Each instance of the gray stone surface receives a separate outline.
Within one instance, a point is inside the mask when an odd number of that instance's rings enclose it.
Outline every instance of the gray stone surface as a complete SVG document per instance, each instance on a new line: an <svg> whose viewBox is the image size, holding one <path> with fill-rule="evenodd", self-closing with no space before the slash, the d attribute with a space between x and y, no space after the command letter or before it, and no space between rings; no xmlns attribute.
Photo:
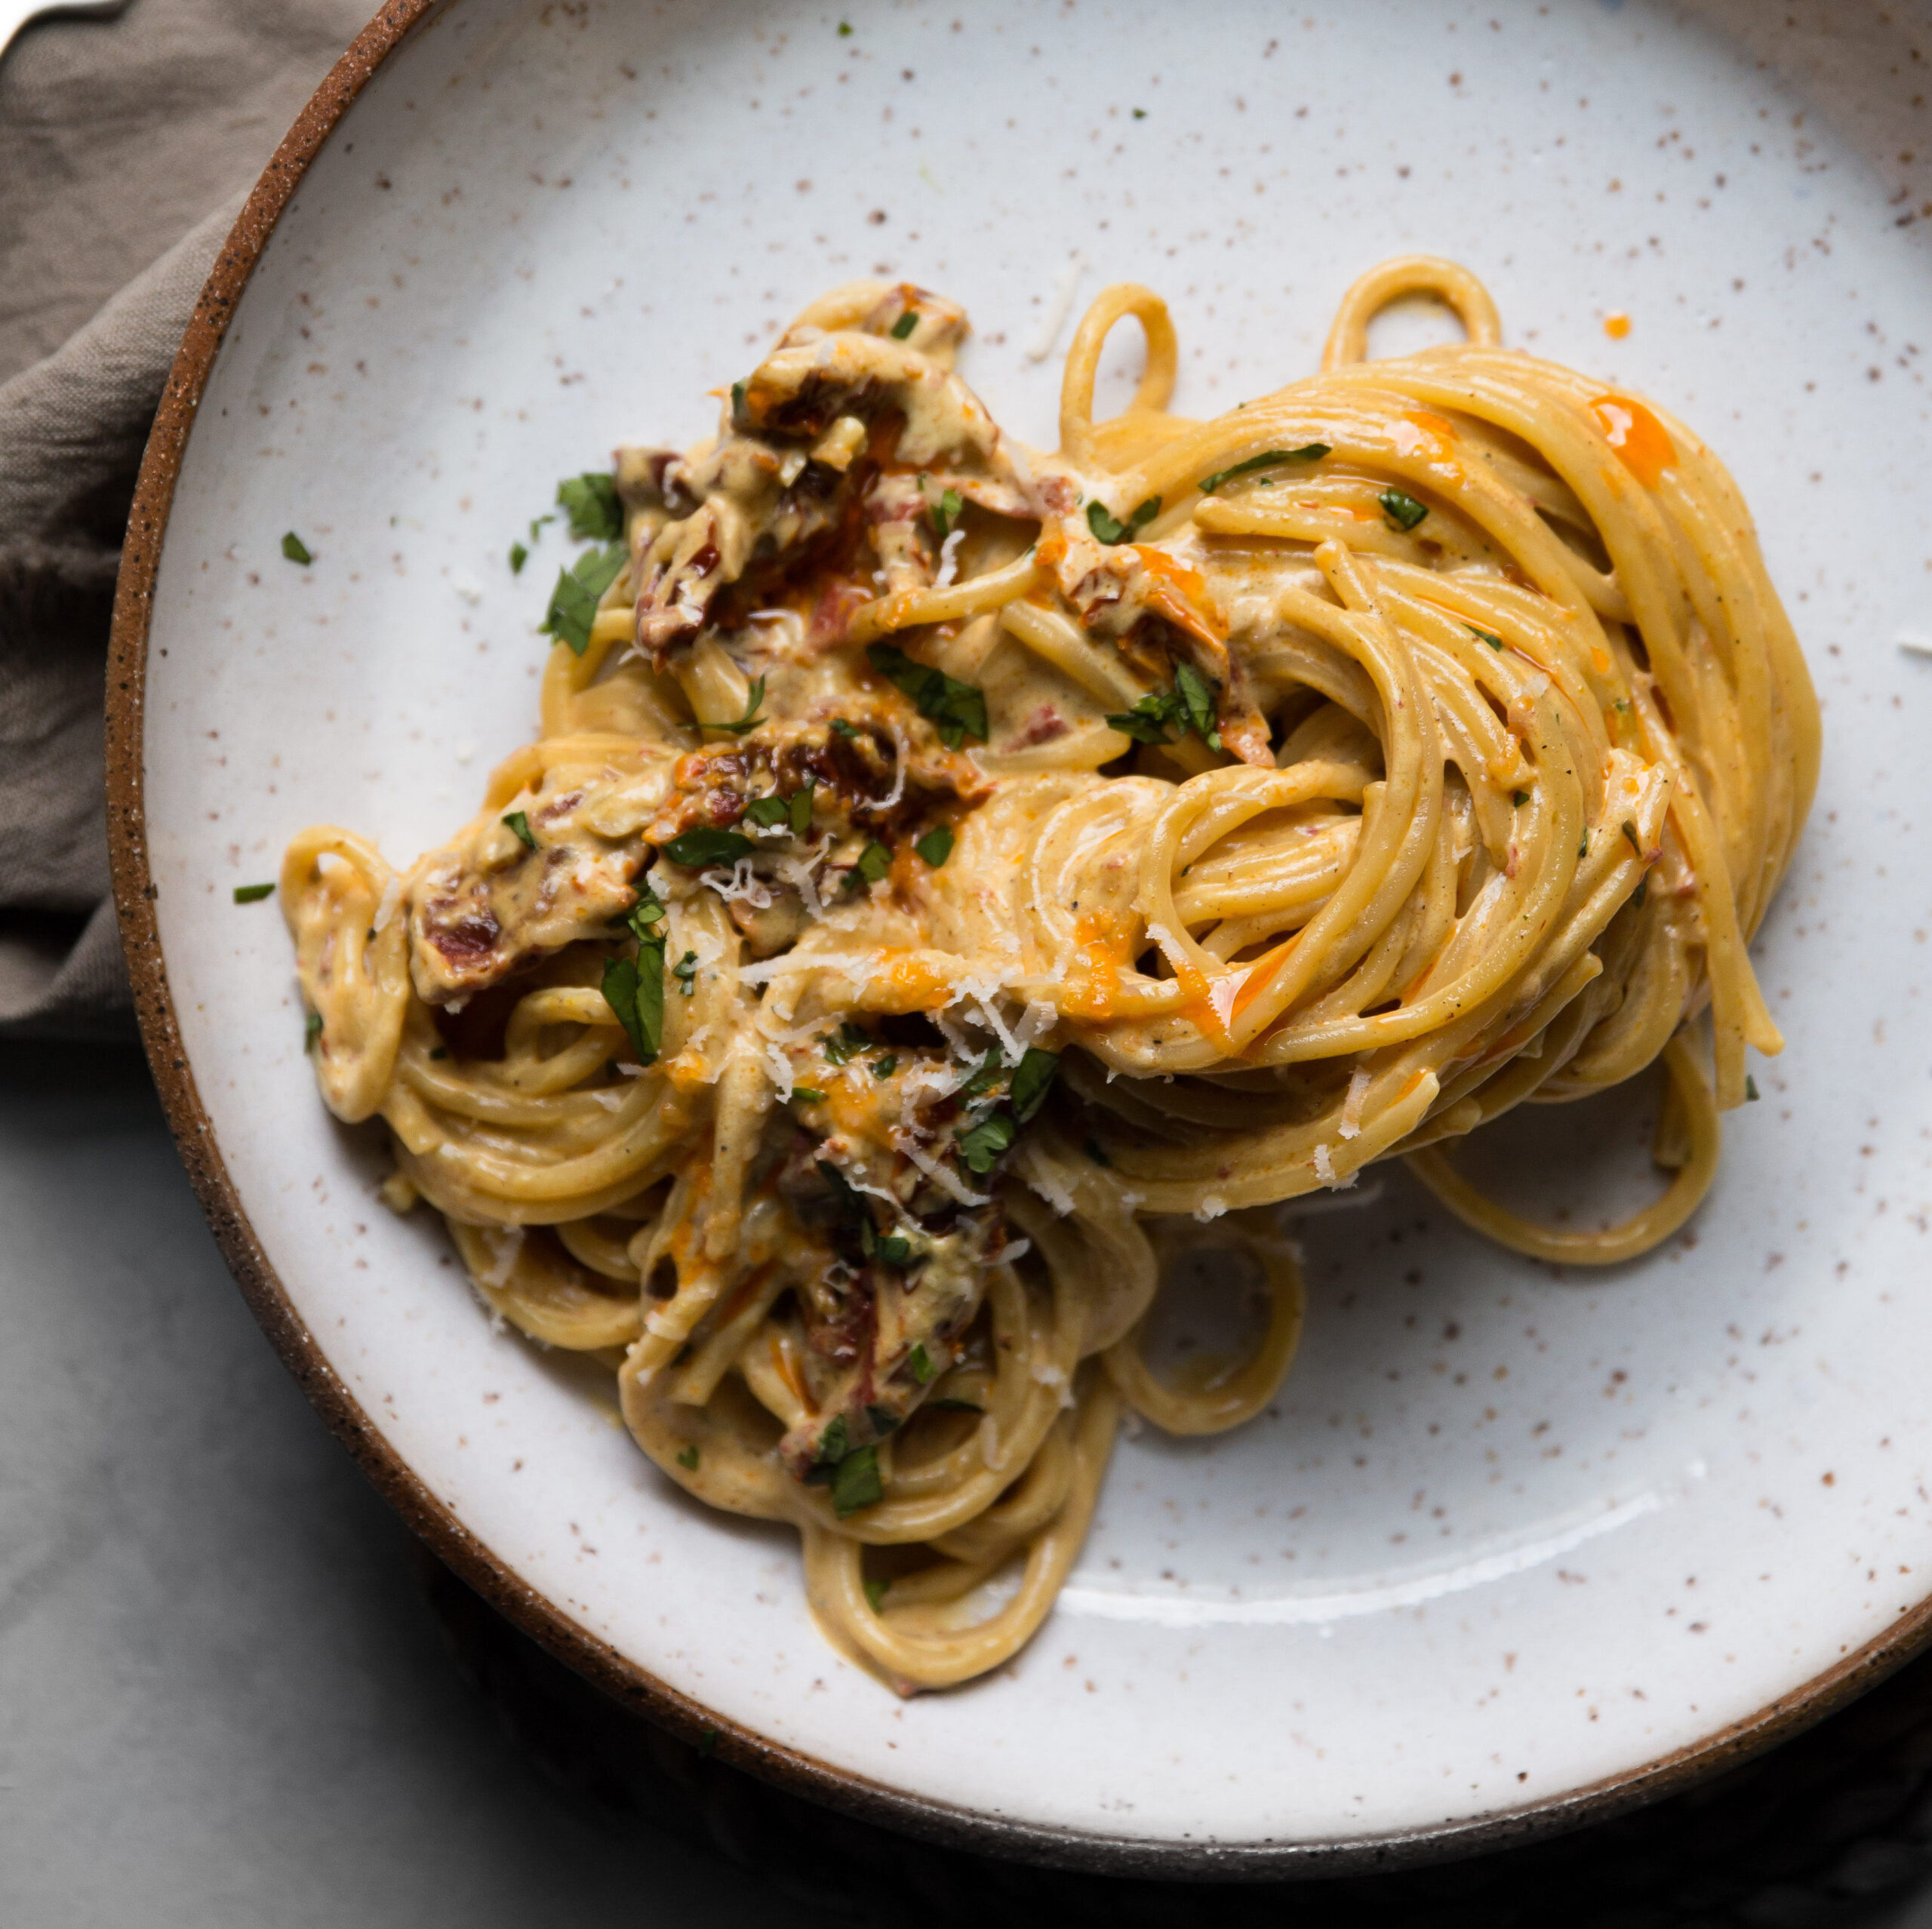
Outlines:
<svg viewBox="0 0 1932 1929"><path fill-rule="evenodd" d="M17 1929L139 1923L146 1929L264 1929L639 1923L783 1925L815 1920L694 1843L600 1829L539 1777L454 1671L414 1583L412 1540L313 1414L254 1325L205 1229L140 1064L129 1054L0 1047L0 1922Z"/></svg>

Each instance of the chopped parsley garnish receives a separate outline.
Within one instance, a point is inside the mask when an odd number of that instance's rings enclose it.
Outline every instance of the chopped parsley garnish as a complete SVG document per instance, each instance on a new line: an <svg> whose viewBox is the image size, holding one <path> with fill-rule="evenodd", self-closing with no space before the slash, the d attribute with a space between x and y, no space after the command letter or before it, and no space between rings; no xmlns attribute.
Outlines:
<svg viewBox="0 0 1932 1929"><path fill-rule="evenodd" d="M305 1053L312 1053L323 1030L323 1020L319 1013L310 1012L306 1016L303 1049Z"/></svg>
<svg viewBox="0 0 1932 1929"><path fill-rule="evenodd" d="M961 1089L963 1095L969 1099L980 1097L992 1091L999 1083L1004 1072L1004 1060L999 1048L996 1046L989 1049L980 1066Z"/></svg>
<svg viewBox="0 0 1932 1929"><path fill-rule="evenodd" d="M556 521L555 515L544 514L532 519L528 528L529 539L533 544L538 540L543 528Z"/></svg>
<svg viewBox="0 0 1932 1929"><path fill-rule="evenodd" d="M908 1364L915 1382L922 1386L930 1384L937 1375L937 1369L922 1343L915 1343L908 1355Z"/></svg>
<svg viewBox="0 0 1932 1929"><path fill-rule="evenodd" d="M858 859L854 873L869 885L875 884L884 878L889 871L892 860L892 853L888 847L875 840L866 845Z"/></svg>
<svg viewBox="0 0 1932 1929"><path fill-rule="evenodd" d="M1413 531L1429 513L1426 505L1392 486L1381 494L1377 500L1391 528L1403 531Z"/></svg>
<svg viewBox="0 0 1932 1929"><path fill-rule="evenodd" d="M742 432L750 426L746 412L747 383L743 380L732 384L731 392L734 428Z"/></svg>
<svg viewBox="0 0 1932 1929"><path fill-rule="evenodd" d="M1132 541L1143 528L1158 517L1162 506L1161 498L1157 496L1148 498L1133 510L1125 521L1117 519L1097 500L1088 504L1087 520L1093 536L1104 545L1114 546Z"/></svg>
<svg viewBox="0 0 1932 1929"><path fill-rule="evenodd" d="M1580 860L1588 857L1589 848L1589 838L1587 829L1583 833L1578 854Z"/></svg>
<svg viewBox="0 0 1932 1929"><path fill-rule="evenodd" d="M529 550L522 542L513 542L508 553L509 565L513 574L520 574L528 558Z"/></svg>
<svg viewBox="0 0 1932 1929"><path fill-rule="evenodd" d="M984 743L989 734L986 701L982 689L949 676L939 669L918 663L894 645L877 642L868 647L867 656L873 668L910 698L920 715L933 722L946 747L957 750L967 737Z"/></svg>
<svg viewBox="0 0 1932 1929"><path fill-rule="evenodd" d="M275 891L275 886L272 882L235 886L233 891L233 901L237 904L245 904L260 901L269 897Z"/></svg>
<svg viewBox="0 0 1932 1929"><path fill-rule="evenodd" d="M928 515L938 541L943 545L949 537L957 522L964 506L963 498L956 489L949 488L944 491L937 504L929 506Z"/></svg>
<svg viewBox="0 0 1932 1929"><path fill-rule="evenodd" d="M679 866L694 869L719 863L731 864L752 854L755 848L750 839L739 832L715 826L700 826L681 832L663 845L664 854Z"/></svg>
<svg viewBox="0 0 1932 1929"><path fill-rule="evenodd" d="M838 1032L823 1040L821 1046L827 1059L835 1065L842 1066L854 1056L875 1049L878 1042L849 1021L842 1023Z"/></svg>
<svg viewBox="0 0 1932 1929"><path fill-rule="evenodd" d="M1505 646L1500 636L1472 624L1465 626L1475 636L1500 654Z"/></svg>
<svg viewBox="0 0 1932 1929"><path fill-rule="evenodd" d="M623 510L612 477L607 473L587 472L559 482L555 500L567 515L571 536L576 540L609 543L621 536L623 531Z"/></svg>
<svg viewBox="0 0 1932 1929"><path fill-rule="evenodd" d="M876 1079L883 1080L891 1076L897 1068L897 1059L895 1054L888 1053L874 1061L871 1067L872 1074Z"/></svg>
<svg viewBox="0 0 1932 1929"><path fill-rule="evenodd" d="M769 829L789 826L792 814L790 801L774 792L752 800L744 808L743 818L762 828Z"/></svg>
<svg viewBox="0 0 1932 1929"><path fill-rule="evenodd" d="M928 832L915 842L914 849L921 859L930 867L937 869L943 866L954 848L955 840L954 832L949 826L941 825Z"/></svg>
<svg viewBox="0 0 1932 1929"><path fill-rule="evenodd" d="M788 816L789 828L795 836L803 837L811 828L817 779L808 778L800 789L792 793L788 801Z"/></svg>
<svg viewBox="0 0 1932 1929"><path fill-rule="evenodd" d="M912 1260L913 1250L911 1240L902 1235L878 1235L873 1242L876 1255L886 1263L894 1266L903 1268Z"/></svg>
<svg viewBox="0 0 1932 1929"><path fill-rule="evenodd" d="M866 1507L878 1503L883 1497L883 1484L878 1466L876 1447L867 1444L845 1454L837 1463L831 1478L832 1509L841 1520Z"/></svg>
<svg viewBox="0 0 1932 1929"><path fill-rule="evenodd" d="M1745 1094L1747 1102L1756 1102L1760 1099L1761 1095L1755 1084L1755 1078L1748 1074L1745 1083Z"/></svg>
<svg viewBox="0 0 1932 1929"><path fill-rule="evenodd" d="M1201 479L1197 486L1203 494L1214 494L1228 481L1285 462L1315 462L1331 453L1330 445L1314 441L1293 450L1269 450Z"/></svg>
<svg viewBox="0 0 1932 1929"><path fill-rule="evenodd" d="M884 1598L891 1584L888 1579L869 1579L863 1582L863 1587L866 1598L875 1614L881 1612Z"/></svg>
<svg viewBox="0 0 1932 1929"><path fill-rule="evenodd" d="M839 37L850 37L854 31L849 22L841 20L838 25L837 31Z"/></svg>
<svg viewBox="0 0 1932 1929"><path fill-rule="evenodd" d="M641 1064L649 1065L656 1060L661 1047L663 1004L663 946L660 940L640 946L636 961L617 957L606 961L601 983L601 995L629 1038Z"/></svg>
<svg viewBox="0 0 1932 1929"><path fill-rule="evenodd" d="M1003 1110L995 1110L958 1137L961 1158L976 1176L984 1177L1014 1141L1017 1128L1012 1116Z"/></svg>
<svg viewBox="0 0 1932 1929"><path fill-rule="evenodd" d="M1129 712L1107 715L1107 725L1137 742L1156 745L1171 743L1169 729L1177 726L1183 734L1192 728L1212 750L1223 748L1215 723L1214 687L1190 663L1183 662L1176 665L1173 690L1150 692L1141 697Z"/></svg>
<svg viewBox="0 0 1932 1929"><path fill-rule="evenodd" d="M700 1450L695 1444L687 1446L675 1456L678 1464L688 1470L695 1470L700 1464Z"/></svg>
<svg viewBox="0 0 1932 1929"><path fill-rule="evenodd" d="M699 728L737 734L746 734L764 720L757 714L764 697L766 680L762 675L750 684L746 711L740 718L727 721L699 721Z"/></svg>
<svg viewBox="0 0 1932 1929"><path fill-rule="evenodd" d="M1144 119L1147 115L1147 110L1143 108L1137 107L1132 109L1132 116L1135 120Z"/></svg>
<svg viewBox="0 0 1932 1929"><path fill-rule="evenodd" d="M519 840L529 849L534 851L538 848L537 840L529 823L527 813L522 810L505 814L500 820L501 823L512 830Z"/></svg>
<svg viewBox="0 0 1932 1929"><path fill-rule="evenodd" d="M694 994L695 977L698 968L697 954L693 950L688 950L672 968L674 976L678 979L681 994L688 998Z"/></svg>
<svg viewBox="0 0 1932 1929"><path fill-rule="evenodd" d="M808 1103L822 1103L826 1102L828 1095L823 1091L817 1088L795 1084L791 1094L794 1100Z"/></svg>
<svg viewBox="0 0 1932 1929"><path fill-rule="evenodd" d="M1622 832L1630 844L1633 851L1641 860L1644 854L1639 835L1633 823L1626 820L1621 825Z"/></svg>
<svg viewBox="0 0 1932 1929"><path fill-rule="evenodd" d="M1089 1134L1084 1141L1083 1149L1087 1157L1094 1162L1103 1167L1111 1167L1112 1161L1096 1138Z"/></svg>
<svg viewBox="0 0 1932 1929"><path fill-rule="evenodd" d="M1056 1076L1060 1060L1057 1054L1029 1047L1014 1072L1009 1091L1009 1100L1018 1123L1024 1124L1033 1117L1045 1100Z"/></svg>
<svg viewBox="0 0 1932 1929"><path fill-rule="evenodd" d="M281 540L281 551L285 558L302 566L309 566L312 561L312 554L299 536L293 530L285 533Z"/></svg>
<svg viewBox="0 0 1932 1929"><path fill-rule="evenodd" d="M1518 789L1512 792L1512 804L1519 807L1529 801L1530 794L1527 790Z"/></svg>
<svg viewBox="0 0 1932 1929"><path fill-rule="evenodd" d="M918 315L916 310L909 309L895 322L890 332L893 339L903 341L913 332L918 325Z"/></svg>
<svg viewBox="0 0 1932 1929"><path fill-rule="evenodd" d="M582 656L586 650L600 598L626 566L629 551L622 542L614 542L601 549L586 550L567 569L561 570L540 630L566 644L575 655Z"/></svg>
<svg viewBox="0 0 1932 1929"><path fill-rule="evenodd" d="M664 992L663 974L668 927L664 906L648 886L643 886L623 922L638 942L636 960L613 958L606 962L601 986L603 997L629 1037L641 1064L649 1065L657 1058L662 1044Z"/></svg>
<svg viewBox="0 0 1932 1929"><path fill-rule="evenodd" d="M856 740L861 734L858 728L844 718L835 718L831 720L829 727L833 733L842 739L848 740Z"/></svg>

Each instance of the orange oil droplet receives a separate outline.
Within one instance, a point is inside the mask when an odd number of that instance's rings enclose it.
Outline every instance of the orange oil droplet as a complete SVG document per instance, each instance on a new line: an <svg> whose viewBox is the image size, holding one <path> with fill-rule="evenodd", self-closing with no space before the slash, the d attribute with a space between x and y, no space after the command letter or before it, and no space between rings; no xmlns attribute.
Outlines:
<svg viewBox="0 0 1932 1929"><path fill-rule="evenodd" d="M1676 463L1675 450L1667 432L1653 413L1634 398L1607 393L1589 404L1590 414L1629 472L1645 487L1654 487L1662 474Z"/></svg>
<svg viewBox="0 0 1932 1929"><path fill-rule="evenodd" d="M1627 337L1630 332L1632 324L1629 315L1620 310L1605 315L1602 325L1604 334L1612 340L1621 340Z"/></svg>

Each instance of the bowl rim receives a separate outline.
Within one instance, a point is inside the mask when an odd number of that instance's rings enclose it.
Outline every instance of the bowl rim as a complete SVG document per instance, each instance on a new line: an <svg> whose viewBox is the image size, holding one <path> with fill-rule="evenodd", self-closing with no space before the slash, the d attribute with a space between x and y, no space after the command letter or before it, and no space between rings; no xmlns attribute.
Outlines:
<svg viewBox="0 0 1932 1929"><path fill-rule="evenodd" d="M205 282L172 366L140 466L118 573L109 645L106 721L106 794L112 891L143 1044L177 1149L220 1250L253 1315L308 1399L378 1491L430 1549L515 1626L621 1704L706 1752L792 1792L862 1820L948 1846L1028 1863L1121 1877L1223 1880L1311 1879L1458 1859L1579 1828L1672 1795L1774 1747L1878 1684L1932 1641L1932 1592L1881 1634L1752 1713L1638 1766L1497 1814L1390 1834L1306 1842L1161 1841L1028 1823L908 1793L771 1740L709 1709L591 1632L516 1574L429 1491L331 1367L267 1258L229 1171L184 1048L156 923L144 801L144 699L155 585L181 463L217 355L263 248L309 167L378 68L424 25L459 0L389 0L343 53L291 128L252 189Z"/></svg>

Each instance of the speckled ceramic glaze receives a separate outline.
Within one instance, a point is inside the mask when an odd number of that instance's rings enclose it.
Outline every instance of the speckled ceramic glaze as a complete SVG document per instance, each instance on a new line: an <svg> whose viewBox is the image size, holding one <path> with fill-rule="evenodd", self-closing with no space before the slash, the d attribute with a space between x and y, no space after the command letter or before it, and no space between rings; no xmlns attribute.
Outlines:
<svg viewBox="0 0 1932 1929"><path fill-rule="evenodd" d="M1464 1847L1638 1797L1823 1711L1921 1639L1930 1595L1932 1063L1922 991L1932 988L1932 663L1898 646L1932 635L1932 457L1921 343L1932 343L1932 33L1909 8L1573 5L876 6L670 5L462 0L395 8L332 84L245 217L185 354L144 486L121 608L114 726L119 884L150 1041L196 1177L259 1310L331 1416L425 1531L581 1665L769 1771L907 1822L1069 1862L1271 1870ZM377 1203L381 1136L335 1126L315 1097L278 907L230 901L312 820L357 827L403 863L469 814L491 764L533 733L555 528L516 577L505 560L563 475L599 464L620 439L689 438L792 309L850 275L903 274L961 299L979 328L964 372L1019 435L1051 441L1057 358L1033 361L1063 276L1145 280L1168 296L1184 343L1180 408L1208 413L1309 371L1341 289L1384 255L1419 248L1458 256L1489 282L1513 342L1654 393L1710 438L1743 485L1822 690L1827 747L1817 808L1755 955L1789 1050L1755 1068L1763 1100L1730 1118L1716 1190L1687 1232L1637 1266L1562 1275L1466 1235L1398 1174L1305 1222L1312 1300L1302 1357L1266 1419L1220 1441L1123 1440L1078 1572L1031 1649L977 1687L903 1703L832 1654L808 1621L793 1538L687 1505L629 1443L605 1380L489 1328L428 1213L401 1222ZM1531 1108L1466 1156L1541 1211L1607 1214L1645 1187L1644 1091L1578 1111Z"/></svg>

